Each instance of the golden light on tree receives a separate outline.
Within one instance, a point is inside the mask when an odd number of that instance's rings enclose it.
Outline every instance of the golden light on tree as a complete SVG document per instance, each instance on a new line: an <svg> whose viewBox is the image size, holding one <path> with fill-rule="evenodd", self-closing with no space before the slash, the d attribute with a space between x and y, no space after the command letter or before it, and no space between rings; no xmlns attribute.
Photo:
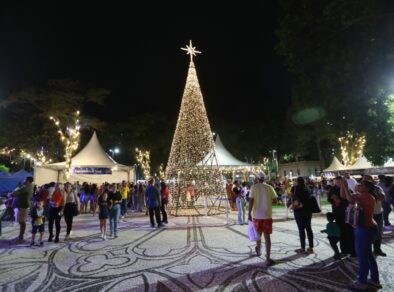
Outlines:
<svg viewBox="0 0 394 292"><path fill-rule="evenodd" d="M366 142L365 136L357 134L354 134L349 131L347 131L345 136L341 137L338 139L340 144L342 160L344 165L346 166L350 166L354 164L357 160L359 158L363 155L363 151L365 146L365 142Z"/></svg>
<svg viewBox="0 0 394 292"><path fill-rule="evenodd" d="M51 116L50 119L58 129L58 133L63 144L65 153L64 155L65 159L65 170L64 170L66 178L69 178L70 176L71 159L75 151L78 149L80 140L80 125L79 118L80 112L76 111L74 115L74 121L73 126L67 127L64 131L60 125L60 121L56 118Z"/></svg>
<svg viewBox="0 0 394 292"><path fill-rule="evenodd" d="M159 167L158 175L160 179L164 179L165 177L165 170L164 165L162 162Z"/></svg>
<svg viewBox="0 0 394 292"><path fill-rule="evenodd" d="M136 153L136 159L142 170L144 177L146 180L150 178L151 177L150 158L150 152L147 150L141 150L137 148L135 149Z"/></svg>
<svg viewBox="0 0 394 292"><path fill-rule="evenodd" d="M4 147L0 149L0 155L5 156L6 156L10 157L13 151L14 153L15 149L16 148Z"/></svg>
<svg viewBox="0 0 394 292"><path fill-rule="evenodd" d="M173 139L169 158L166 170L166 178L169 183L170 190L173 200L173 204L176 209L175 215L178 215L178 209L187 208L191 206L198 213L196 206L198 199L206 197L217 196L224 194L224 188L223 179L217 163L212 132L207 115L193 60L194 55L201 52L195 50L190 40L190 45L183 48L190 56L190 63L176 128Z"/></svg>

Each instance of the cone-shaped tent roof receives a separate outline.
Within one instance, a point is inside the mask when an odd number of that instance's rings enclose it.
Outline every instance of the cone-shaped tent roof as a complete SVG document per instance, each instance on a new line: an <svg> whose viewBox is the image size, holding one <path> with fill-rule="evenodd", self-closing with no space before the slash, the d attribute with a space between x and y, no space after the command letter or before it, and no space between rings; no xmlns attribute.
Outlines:
<svg viewBox="0 0 394 292"><path fill-rule="evenodd" d="M367 169L375 167L365 158L367 157L363 156L360 156L362 157L358 158L356 162L351 166L347 169L352 170Z"/></svg>
<svg viewBox="0 0 394 292"><path fill-rule="evenodd" d="M343 170L347 169L346 168L337 158L338 157L334 156L333 160L328 168L324 169L323 173L324 172L335 172Z"/></svg>
<svg viewBox="0 0 394 292"><path fill-rule="evenodd" d="M71 163L71 167L107 167L109 168L117 166L118 167L123 165L116 163L103 149L97 137L96 131L94 132L90 140L86 146L77 154L72 158ZM65 165L65 162L56 163L45 165L51 167L61 167Z"/></svg>
<svg viewBox="0 0 394 292"><path fill-rule="evenodd" d="M394 160L392 158L388 159L388 160L384 165L384 167L394 167Z"/></svg>
<svg viewBox="0 0 394 292"><path fill-rule="evenodd" d="M215 150L217 163L219 167L224 166L254 166L252 165L241 161L236 158L226 149L221 140L218 134L215 141ZM211 160L213 160L215 156L211 155L211 153L204 158L203 162L200 162L199 165L205 164L207 165L211 165L215 162Z"/></svg>

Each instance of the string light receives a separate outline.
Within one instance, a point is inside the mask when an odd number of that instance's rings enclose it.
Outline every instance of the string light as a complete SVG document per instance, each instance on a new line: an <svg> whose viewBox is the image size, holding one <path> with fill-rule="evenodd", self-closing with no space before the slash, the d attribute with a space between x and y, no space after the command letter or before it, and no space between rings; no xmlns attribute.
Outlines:
<svg viewBox="0 0 394 292"><path fill-rule="evenodd" d="M188 73L175 132L173 139L165 176L169 184L170 190L176 210L176 216L178 213L178 209L189 208L193 205L199 198L224 195L224 185L222 176L217 163L216 155L214 149L214 143L211 129L207 115L192 56L197 52L190 41L190 46L183 48L191 57ZM212 159L205 159L209 154L213 155Z"/></svg>
<svg viewBox="0 0 394 292"><path fill-rule="evenodd" d="M350 131L347 131L345 136L343 137L338 138L340 144L341 152L342 159L345 166L350 166L354 164L357 160L359 158L363 155L363 151L365 146L365 142L366 142L365 136L351 133Z"/></svg>
<svg viewBox="0 0 394 292"><path fill-rule="evenodd" d="M65 167L64 171L66 178L70 177L71 160L75 151L78 149L80 140L80 125L79 118L80 112L76 111L74 115L74 123L73 127L67 127L65 131L61 128L60 123L58 119L51 116L50 118L53 122L56 127L57 127L58 131L57 131L63 144L65 148Z"/></svg>
<svg viewBox="0 0 394 292"><path fill-rule="evenodd" d="M15 148L3 147L5 148L1 148L0 151L0 155L8 156L12 155L10 154L15 151Z"/></svg>
<svg viewBox="0 0 394 292"><path fill-rule="evenodd" d="M137 161L140 165L144 175L144 178L147 179L151 177L150 158L150 152L147 150L141 150L137 148L135 149L136 153L136 159Z"/></svg>

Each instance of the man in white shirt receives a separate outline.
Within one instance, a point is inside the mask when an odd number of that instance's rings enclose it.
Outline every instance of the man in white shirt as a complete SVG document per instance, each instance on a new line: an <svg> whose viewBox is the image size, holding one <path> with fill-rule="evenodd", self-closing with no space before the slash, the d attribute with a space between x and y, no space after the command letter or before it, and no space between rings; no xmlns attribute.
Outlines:
<svg viewBox="0 0 394 292"><path fill-rule="evenodd" d="M256 243L256 253L259 257L261 255L261 235L264 234L266 251L266 265L269 266L274 264L273 260L270 258L271 244L270 235L272 232L272 203L276 198L276 193L273 187L265 183L264 182L265 178L265 174L261 172L257 174L258 183L252 186L250 191L249 200L249 213L248 217L249 221L253 221L255 227L260 237L260 238Z"/></svg>
<svg viewBox="0 0 394 292"><path fill-rule="evenodd" d="M349 189L352 191L353 194L355 191L355 187L358 183L357 182L354 178L350 176L350 173L346 172L344 175L345 179L346 178Z"/></svg>

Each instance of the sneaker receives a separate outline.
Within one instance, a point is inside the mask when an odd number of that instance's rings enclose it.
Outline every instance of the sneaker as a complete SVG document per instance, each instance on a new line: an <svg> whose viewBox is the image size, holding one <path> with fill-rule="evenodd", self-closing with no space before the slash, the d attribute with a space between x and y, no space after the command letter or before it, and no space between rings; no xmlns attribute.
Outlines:
<svg viewBox="0 0 394 292"><path fill-rule="evenodd" d="M271 266L275 264L275 262L271 259L267 259L265 262L266 266Z"/></svg>
<svg viewBox="0 0 394 292"><path fill-rule="evenodd" d="M306 251L306 253L310 254L314 253L314 252L313 248L308 248Z"/></svg>
<svg viewBox="0 0 394 292"><path fill-rule="evenodd" d="M30 243L30 247L32 247L36 244L33 242L32 242Z"/></svg>
<svg viewBox="0 0 394 292"><path fill-rule="evenodd" d="M348 286L349 289L355 291L362 291L366 290L368 286L366 285L368 284L359 283L361 282L357 281Z"/></svg>
<svg viewBox="0 0 394 292"><path fill-rule="evenodd" d="M106 235L103 235L102 239L103 237L103 240L107 240L107 239Z"/></svg>
<svg viewBox="0 0 394 292"><path fill-rule="evenodd" d="M55 238L54 242L57 243L59 243L59 238Z"/></svg>
<svg viewBox="0 0 394 292"><path fill-rule="evenodd" d="M300 253L304 254L305 253L305 249L299 248L301 249L296 249L295 251L296 253Z"/></svg>
<svg viewBox="0 0 394 292"><path fill-rule="evenodd" d="M124 219L126 217L122 216L121 215L121 219Z"/></svg>
<svg viewBox="0 0 394 292"><path fill-rule="evenodd" d="M72 229L69 234L70 238L71 237L73 233Z"/></svg>
<svg viewBox="0 0 394 292"><path fill-rule="evenodd" d="M118 235L116 234L115 233L114 238L118 238Z"/></svg>
<svg viewBox="0 0 394 292"><path fill-rule="evenodd" d="M109 236L112 237L113 237L113 233L111 232Z"/></svg>
<svg viewBox="0 0 394 292"><path fill-rule="evenodd" d="M158 228L163 227L165 226L161 223L159 224L158 224L157 228L158 226Z"/></svg>
<svg viewBox="0 0 394 292"><path fill-rule="evenodd" d="M376 256L380 256L385 257L387 256L387 254L380 250L378 251L374 251L374 253Z"/></svg>
<svg viewBox="0 0 394 292"><path fill-rule="evenodd" d="M151 224L151 227L154 228L156 226L153 224Z"/></svg>
<svg viewBox="0 0 394 292"><path fill-rule="evenodd" d="M48 241L48 242L52 242L53 240L53 236L49 236Z"/></svg>
<svg viewBox="0 0 394 292"><path fill-rule="evenodd" d="M67 241L69 239L69 235L66 235L64 239L64 241ZM56 241L55 240L55 242L56 242Z"/></svg>
<svg viewBox="0 0 394 292"><path fill-rule="evenodd" d="M367 282L368 286L371 286L376 289L381 289L383 288L381 284L379 282L375 282L371 280L368 280Z"/></svg>
<svg viewBox="0 0 394 292"><path fill-rule="evenodd" d="M44 242L42 241L40 241L39 246L42 247L44 246Z"/></svg>

